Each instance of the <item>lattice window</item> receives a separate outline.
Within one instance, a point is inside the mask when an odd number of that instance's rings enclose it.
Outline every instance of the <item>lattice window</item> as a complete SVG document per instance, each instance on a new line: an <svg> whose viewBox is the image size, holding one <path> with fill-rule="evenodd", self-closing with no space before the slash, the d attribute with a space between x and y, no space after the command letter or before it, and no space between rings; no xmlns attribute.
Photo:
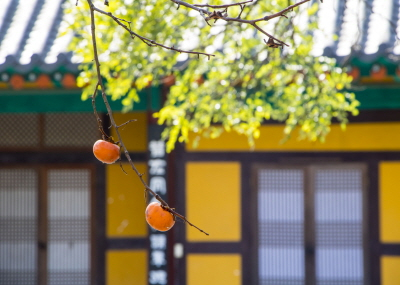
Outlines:
<svg viewBox="0 0 400 285"><path fill-rule="evenodd" d="M303 192L303 170L279 169L264 169L259 171L258 182L258 201L259 237L259 279L261 285L278 285L282 284L293 285L304 285L304 251L303 247L304 243L303 224L304 216L303 203L304 199Z"/></svg>
<svg viewBox="0 0 400 285"><path fill-rule="evenodd" d="M358 169L322 169L316 170L315 177L315 215L316 237L316 280L318 285L363 285L363 239L362 235L363 231L362 224L363 216L362 197L363 193L362 184L362 171Z"/></svg>
<svg viewBox="0 0 400 285"><path fill-rule="evenodd" d="M85 147L91 147L95 141L99 138L99 133L95 117L92 113L54 113L45 115L45 124L44 145L47 147L76 147L80 148Z"/></svg>
<svg viewBox="0 0 400 285"><path fill-rule="evenodd" d="M315 285L362 285L364 281L363 224L363 170L358 166L324 167L311 166L296 169L268 168L258 170L258 229L259 285L303 285L308 280L315 280ZM314 271L316 276L309 276ZM307 226L307 235L304 233Z"/></svg>
<svg viewBox="0 0 400 285"><path fill-rule="evenodd" d="M23 169L0 169L0 284L14 285L35 285L37 280L37 211L38 178L35 170Z"/></svg>
<svg viewBox="0 0 400 285"><path fill-rule="evenodd" d="M34 148L39 147L40 138L39 133L39 116L36 114L0 114L0 124L1 128L0 139L0 148Z"/></svg>
<svg viewBox="0 0 400 285"><path fill-rule="evenodd" d="M67 285L71 284L80 285L86 285L90 284L90 171L85 169L78 170L65 169L67 170L49 170L48 175L48 265L48 285Z"/></svg>
<svg viewBox="0 0 400 285"><path fill-rule="evenodd" d="M45 265L43 261L47 261L47 285L90 285L90 210L91 172L87 169L52 169L40 172L36 169L0 169L0 285L37 285ZM39 233L41 237L41 250L47 251L47 260L42 259L43 255L39 254L38 243ZM41 208L38 207L40 201L47 201L47 216L37 216L40 209L42 214L46 205L41 204ZM39 184L39 173L48 173L40 177L47 180ZM47 227L47 233L39 232L39 228L43 229ZM47 187L39 191L39 185Z"/></svg>
<svg viewBox="0 0 400 285"><path fill-rule="evenodd" d="M0 151L6 151L10 149L15 150L28 150L32 149L36 150L54 148L72 149L77 148L81 149L86 148L90 150L96 140L100 138L100 135L95 117L92 113L50 113L46 114L0 114L1 137L0 138Z"/></svg>

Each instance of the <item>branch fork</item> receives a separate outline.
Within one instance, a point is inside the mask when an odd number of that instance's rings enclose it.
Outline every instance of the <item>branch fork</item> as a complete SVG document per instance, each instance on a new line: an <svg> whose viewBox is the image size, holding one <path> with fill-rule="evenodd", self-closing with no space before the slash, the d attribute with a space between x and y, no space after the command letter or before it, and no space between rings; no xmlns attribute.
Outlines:
<svg viewBox="0 0 400 285"><path fill-rule="evenodd" d="M227 7L225 10L221 11L213 11L209 16L204 18L206 22L207 21L208 21L212 19L216 19L215 20L214 24L218 19L222 19L226 17L227 17L228 13L227 15Z"/></svg>
<svg viewBox="0 0 400 285"><path fill-rule="evenodd" d="M265 42L265 38L264 41L268 47L275 48L279 48L280 46L283 50L283 43L279 43L275 42L273 38L270 37L267 42L266 40Z"/></svg>

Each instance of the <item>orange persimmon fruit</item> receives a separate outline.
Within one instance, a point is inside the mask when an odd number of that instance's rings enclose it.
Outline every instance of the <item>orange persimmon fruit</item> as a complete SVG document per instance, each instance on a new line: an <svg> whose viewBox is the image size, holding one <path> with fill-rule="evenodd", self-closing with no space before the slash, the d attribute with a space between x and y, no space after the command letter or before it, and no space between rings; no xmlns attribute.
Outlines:
<svg viewBox="0 0 400 285"><path fill-rule="evenodd" d="M113 143L103 140L97 140L93 146L93 152L95 157L100 161L107 164L111 164L118 160L120 156L120 147L117 145Z"/></svg>
<svg viewBox="0 0 400 285"><path fill-rule="evenodd" d="M145 215L147 223L153 228L159 231L167 231L171 229L174 225L175 224L175 220L174 215L173 215L169 212L161 207L161 204L157 202L151 202L147 207L145 211Z"/></svg>

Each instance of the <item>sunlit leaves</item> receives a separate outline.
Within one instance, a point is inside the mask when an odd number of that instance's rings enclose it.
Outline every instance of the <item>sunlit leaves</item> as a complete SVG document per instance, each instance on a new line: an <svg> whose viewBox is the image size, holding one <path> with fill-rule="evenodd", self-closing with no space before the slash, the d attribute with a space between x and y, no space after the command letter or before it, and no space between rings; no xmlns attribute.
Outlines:
<svg viewBox="0 0 400 285"><path fill-rule="evenodd" d="M138 39L132 39L128 33L113 22L111 18L101 15L96 15L98 46L101 63L101 72L106 81L107 93L113 99L123 98L124 110L130 110L139 99L137 92L151 84L158 85L165 76L175 75L175 84L171 87L164 106L156 115L160 124L166 124L166 129L163 135L167 142L167 151L173 150L176 142L188 142L190 132L210 138L217 137L224 131L246 135L251 147L257 139L269 139L260 137L259 127L266 120L271 119L287 123L282 138L289 138L295 129L299 130L299 138L323 141L329 132L332 120L336 118L344 130L349 112L356 116L358 103L353 94L346 91L352 79L340 68L336 67L335 60L324 57L314 57L310 54L313 48L313 30L318 26L315 17L318 7L315 3L307 9L296 8L294 12L288 12L289 19L282 17L259 24L267 31L289 44L290 48L278 49L267 48L263 41L269 39L258 32L251 26L243 24L229 24L219 21L209 27L199 14L182 7L178 11L171 1L148 0L128 1L111 1L109 10L116 16L131 22L130 27L140 35L164 44L181 48L194 48L198 51L212 52L217 56L208 61L205 57L187 56L157 47L150 47ZM93 55L90 46L90 27L88 9L82 2L79 7L71 6L70 12L76 16L69 27L80 37L74 38L71 49L85 60L77 85L84 87L83 100L92 94L97 82L92 63ZM275 13L287 7L288 1L277 0L273 1L259 1L246 7L241 17L245 19L254 19ZM238 17L239 8L230 8L228 12L230 17ZM178 63L177 58L188 58L185 62ZM223 1L213 1L209 4L221 4Z"/></svg>

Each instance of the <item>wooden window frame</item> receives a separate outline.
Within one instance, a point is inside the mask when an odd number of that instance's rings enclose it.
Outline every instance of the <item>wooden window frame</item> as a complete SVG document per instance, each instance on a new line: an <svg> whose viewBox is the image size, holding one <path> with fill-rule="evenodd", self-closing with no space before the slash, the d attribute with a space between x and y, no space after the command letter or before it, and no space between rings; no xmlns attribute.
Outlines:
<svg viewBox="0 0 400 285"><path fill-rule="evenodd" d="M254 189L251 193L255 193L252 197L252 220L255 221L253 228L252 235L254 240L254 244L252 252L253 274L258 281L254 284L259 284L258 261L258 245L259 243L258 238L259 234L258 229L258 191L259 187L258 182L258 174L260 170L267 169L274 169L281 170L285 169L302 170L303 174L304 204L304 222L303 229L304 235L305 275L304 284L311 285L316 285L316 259L315 255L316 249L315 200L315 175L317 170L326 169L357 169L361 170L362 180L362 231L363 267L364 285L369 285L368 270L369 266L368 241L368 200L367 177L366 179L367 167L364 163L337 163L339 162L323 163L311 162L307 164L291 164L283 162L272 164L257 163L253 164L252 173L252 184Z"/></svg>
<svg viewBox="0 0 400 285"><path fill-rule="evenodd" d="M20 163L14 163L6 166L2 165L0 169L31 169L35 171L38 177L37 186L37 215L37 272L37 284L43 285L47 284L47 272L48 216L48 188L47 183L49 170L58 170L62 169L69 170L84 169L90 171L90 200L89 237L90 251L89 255L90 269L89 276L91 285L105 285L105 248L106 244L105 239L105 196L104 181L99 181L98 176L98 172L104 172L103 166L97 168L94 164L82 163L54 164ZM0 158L2 157L0 152Z"/></svg>

